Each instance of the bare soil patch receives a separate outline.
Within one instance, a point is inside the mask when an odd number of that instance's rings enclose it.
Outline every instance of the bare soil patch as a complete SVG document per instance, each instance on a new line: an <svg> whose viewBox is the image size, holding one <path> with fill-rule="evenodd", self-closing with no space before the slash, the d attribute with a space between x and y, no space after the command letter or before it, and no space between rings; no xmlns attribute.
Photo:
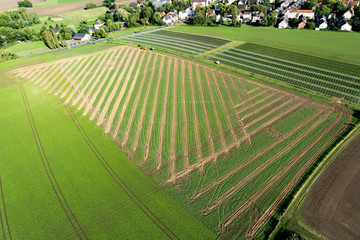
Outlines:
<svg viewBox="0 0 360 240"><path fill-rule="evenodd" d="M300 210L301 214L310 225L318 230L323 235L330 239L360 239L360 188L360 166L359 162L360 156L360 136L358 136L334 161L319 179L311 190L303 205Z"/></svg>

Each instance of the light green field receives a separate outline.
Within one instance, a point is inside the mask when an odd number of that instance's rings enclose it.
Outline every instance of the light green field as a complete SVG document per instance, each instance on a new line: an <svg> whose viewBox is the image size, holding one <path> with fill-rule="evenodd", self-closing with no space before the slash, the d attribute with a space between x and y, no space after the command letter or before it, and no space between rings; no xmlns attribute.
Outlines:
<svg viewBox="0 0 360 240"><path fill-rule="evenodd" d="M7 74L2 77L0 83L0 109L3 113L0 118L1 125L6 127L0 132L0 138L7 141L2 141L0 152L2 159L0 165L1 191L2 189L1 212L2 222L6 223L4 233L7 238L11 235L13 239L51 239L62 238L73 239L80 238L102 239L106 238L127 239L165 239L169 238L190 239L214 239L215 235L201 223L160 189L134 165L109 136L104 135L101 128L97 128L93 122L81 117L81 113L70 107L65 107L60 99L52 94L48 94L30 81L20 82L19 79ZM0 65L1 72L5 73L19 67L85 52L89 52L89 47L78 50L68 51ZM109 47L103 44L91 50L97 50Z"/></svg>
<svg viewBox="0 0 360 240"><path fill-rule="evenodd" d="M90 153L85 153L86 145L68 152L62 151L66 159L56 157L56 151L50 146L61 146L65 144L69 133L72 140L67 143L73 146L78 135L76 125L71 128L70 113L63 104L69 106L93 141L98 141L99 151L102 141L111 142L111 137L129 157L137 165L182 206L213 231L221 233L224 237L245 238L245 230L250 230L253 235L259 231L258 226L263 226L268 218L264 217L267 212L277 210L276 202L286 195L296 181L315 159L318 150L327 145L336 131L343 126L347 118L341 107L322 105L302 97L252 81L175 57L125 46L110 48L105 44L98 44L91 50L91 46L63 51L51 56L70 57L60 62L44 58L41 64L16 69L9 74L15 79L25 81L25 90L39 113L44 110L42 133L44 146L49 145L49 156L54 156L54 170L64 171L68 158L73 155L78 159L84 153L84 160L72 161L68 172L58 175L66 190L70 192L69 201L77 197L71 195L72 189L64 179L74 179L75 190L84 186L85 190L79 190L81 199L93 199L85 185L105 186L94 199L113 185L104 180L100 182L82 181L89 170L96 180L102 179L102 166L88 164ZM123 167L117 171L126 171L127 179L132 182L138 194L151 185L136 188L138 176L132 177L133 171ZM109 155L109 159L117 159L111 155L121 153L114 143L110 154L107 147L100 153ZM88 213L81 218L87 227L96 217ZM48 101L53 108L60 108L55 112L44 108ZM144 202L151 204L162 199L155 197ZM120 168L121 163L114 160L114 169ZM261 207L261 211L254 211L254 202ZM108 204L122 200L113 200L110 195ZM75 205L78 212L82 213L82 207ZM42 96L42 101L36 102L36 96ZM90 131L96 131L97 135L91 136ZM197 231L183 230L189 234ZM52 117L57 120L44 122ZM64 133L58 129L70 129ZM79 169L86 169L78 175ZM52 141L54 135L59 136ZM104 208L112 208L106 204ZM162 204L158 209L165 208ZM121 221L115 218L111 221ZM104 223L104 229L109 226ZM172 230L177 231L175 225Z"/></svg>
<svg viewBox="0 0 360 240"><path fill-rule="evenodd" d="M19 56L25 56L32 55L40 53L49 51L49 50L48 46L47 48L43 41L38 41L34 42L24 42L18 43L6 49L14 52Z"/></svg>
<svg viewBox="0 0 360 240"><path fill-rule="evenodd" d="M279 29L266 27L258 27L244 26L240 28L233 28L225 26L215 27L201 27L189 26L184 24L169 28L169 30L190 33L199 34L246 42L259 44L282 49L325 58L357 64L360 64L360 59L357 53L360 52L359 38L359 34L355 32L312 31L308 30ZM346 43L347 44L340 44L338 43Z"/></svg>
<svg viewBox="0 0 360 240"><path fill-rule="evenodd" d="M107 9L106 7L99 7L97 8L90 9L88 10L80 9L66 13L61 14L57 15L57 16L67 20L70 20L74 22L75 23L79 23L83 20L85 20L89 22L91 21L95 21L98 17L100 15L105 13Z"/></svg>

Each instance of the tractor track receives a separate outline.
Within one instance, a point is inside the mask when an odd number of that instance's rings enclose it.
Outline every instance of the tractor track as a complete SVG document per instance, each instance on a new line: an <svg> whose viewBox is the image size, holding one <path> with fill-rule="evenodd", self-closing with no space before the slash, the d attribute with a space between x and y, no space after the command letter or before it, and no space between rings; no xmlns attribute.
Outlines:
<svg viewBox="0 0 360 240"><path fill-rule="evenodd" d="M73 228L76 232L78 237L83 240L83 238L77 228L74 224L72 220L73 219L86 239L89 239L79 223L71 209L63 194L57 181L51 168L48 160L46 155L37 130L26 94L22 83L19 83L20 90L30 125L36 145L43 164L45 170L49 180L55 193L62 208Z"/></svg>
<svg viewBox="0 0 360 240"><path fill-rule="evenodd" d="M1 177L0 178L0 190L2 203L4 211L4 216L6 223L7 228L10 240L12 239L11 231L10 230L9 223L7 215L6 206L4 196L2 184ZM0 209L0 217L1 223L4 239L5 240L6 240L6 232L4 227L2 215Z"/></svg>
<svg viewBox="0 0 360 240"><path fill-rule="evenodd" d="M174 74L173 96L173 100L172 104L173 106L171 128L171 133L170 154L169 164L170 174L170 178L174 180L175 180L176 172L176 165L175 167L176 161L176 144L177 124L177 91L178 71L178 60L174 59Z"/></svg>

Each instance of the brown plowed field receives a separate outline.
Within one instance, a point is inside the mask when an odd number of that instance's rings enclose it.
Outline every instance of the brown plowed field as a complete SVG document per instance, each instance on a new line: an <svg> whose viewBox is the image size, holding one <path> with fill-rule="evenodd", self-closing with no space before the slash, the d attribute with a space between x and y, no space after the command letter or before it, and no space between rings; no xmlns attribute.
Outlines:
<svg viewBox="0 0 360 240"><path fill-rule="evenodd" d="M360 136L358 136L334 161L319 179L310 192L309 196L305 200L301 210L301 214L311 226L315 228L322 234L328 238L341 240L346 239L360 239L360 188L360 166L359 162L360 156Z"/></svg>

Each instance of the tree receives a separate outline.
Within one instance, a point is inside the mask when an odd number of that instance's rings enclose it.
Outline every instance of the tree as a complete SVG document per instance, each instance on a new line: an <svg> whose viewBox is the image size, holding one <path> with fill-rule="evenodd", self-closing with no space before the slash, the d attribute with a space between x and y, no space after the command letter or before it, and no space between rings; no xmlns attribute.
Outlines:
<svg viewBox="0 0 360 240"><path fill-rule="evenodd" d="M87 11L89 9L96 8L97 7L95 3L91 2L93 3L86 3L85 9L86 7Z"/></svg>
<svg viewBox="0 0 360 240"><path fill-rule="evenodd" d="M23 7L32 8L33 5L32 4L29 0L25 0L23 1L19 1L18 3L18 7Z"/></svg>
<svg viewBox="0 0 360 240"><path fill-rule="evenodd" d="M79 33L84 33L89 34L88 30L85 28L80 28L78 32Z"/></svg>
<svg viewBox="0 0 360 240"><path fill-rule="evenodd" d="M331 13L331 9L327 6L326 5L322 5L322 6L316 9L316 13L315 14L316 16L320 16L322 15L327 16Z"/></svg>
<svg viewBox="0 0 360 240"><path fill-rule="evenodd" d="M205 24L206 20L206 19L203 13L202 12L198 12L197 14L196 12L195 18L194 16L193 23L196 25L201 25Z"/></svg>
<svg viewBox="0 0 360 240"><path fill-rule="evenodd" d="M277 17L278 13L277 11L273 11L271 12L264 17L263 24L261 25L268 26L272 26L276 24L277 22Z"/></svg>
<svg viewBox="0 0 360 240"><path fill-rule="evenodd" d="M143 7L142 9L141 7L140 17L143 18L148 18L148 19L152 16L154 12L152 8L150 7Z"/></svg>
<svg viewBox="0 0 360 240"><path fill-rule="evenodd" d="M313 29L311 30L315 29L316 26L314 22L307 22L305 26L306 29Z"/></svg>
<svg viewBox="0 0 360 240"><path fill-rule="evenodd" d="M123 8L119 8L117 11L116 16L117 20L125 22L127 22L129 18L129 14L130 16L129 12L128 12L124 9Z"/></svg>
<svg viewBox="0 0 360 240"><path fill-rule="evenodd" d="M59 41L55 33L52 29L48 29L43 32L43 39L45 44L51 49L61 48L60 47Z"/></svg>
<svg viewBox="0 0 360 240"><path fill-rule="evenodd" d="M305 9L309 9L309 10L313 9L313 8L318 6L318 1L316 0L307 0L304 4L302 8Z"/></svg>
<svg viewBox="0 0 360 240"><path fill-rule="evenodd" d="M98 38L106 38L107 35L106 32L98 30L97 29L94 33L94 36Z"/></svg>
<svg viewBox="0 0 360 240"><path fill-rule="evenodd" d="M151 19L151 23L158 25L164 25L164 23L161 18L161 16L159 12L155 12L152 16Z"/></svg>
<svg viewBox="0 0 360 240"><path fill-rule="evenodd" d="M251 7L251 8L253 12L263 12L265 13L266 11L266 7L264 5L260 5L259 3L256 4Z"/></svg>

